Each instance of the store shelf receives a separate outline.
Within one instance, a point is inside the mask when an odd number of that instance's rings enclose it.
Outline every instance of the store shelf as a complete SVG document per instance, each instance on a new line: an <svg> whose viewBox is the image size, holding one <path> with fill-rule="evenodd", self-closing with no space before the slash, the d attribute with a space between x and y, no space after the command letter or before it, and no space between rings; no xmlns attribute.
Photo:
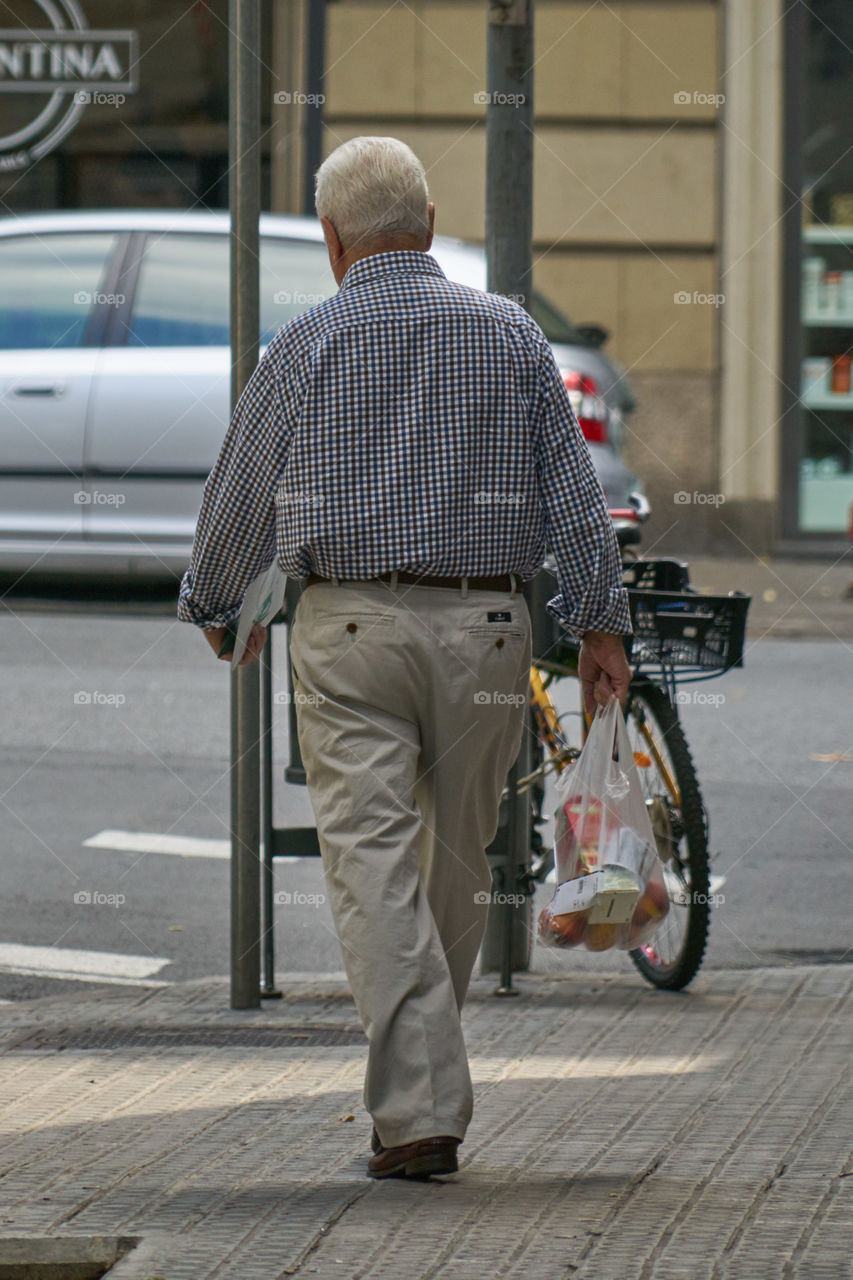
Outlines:
<svg viewBox="0 0 853 1280"><path fill-rule="evenodd" d="M803 313L802 320L803 325L810 327L844 327L849 328L853 327L853 313L845 316L831 316L821 315L813 313L809 314Z"/></svg>
<svg viewBox="0 0 853 1280"><path fill-rule="evenodd" d="M853 244L853 226L806 227L803 230L803 241L809 244Z"/></svg>
<svg viewBox="0 0 853 1280"><path fill-rule="evenodd" d="M810 394L801 398L801 402L806 408L816 410L840 410L849 411L853 410L853 394L837 394Z"/></svg>

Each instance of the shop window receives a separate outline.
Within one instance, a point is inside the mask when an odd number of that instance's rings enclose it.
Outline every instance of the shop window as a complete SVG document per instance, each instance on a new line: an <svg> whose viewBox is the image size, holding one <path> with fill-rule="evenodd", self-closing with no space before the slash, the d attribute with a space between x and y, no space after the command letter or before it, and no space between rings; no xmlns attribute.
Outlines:
<svg viewBox="0 0 853 1280"><path fill-rule="evenodd" d="M851 356L853 352L853 151L849 124L853 114L853 7L844 0L813 0L808 8L804 91L802 280L800 321L803 327L801 386L802 426L799 465L799 529L807 533L838 533L849 528L853 494L853 385L851 381Z"/></svg>

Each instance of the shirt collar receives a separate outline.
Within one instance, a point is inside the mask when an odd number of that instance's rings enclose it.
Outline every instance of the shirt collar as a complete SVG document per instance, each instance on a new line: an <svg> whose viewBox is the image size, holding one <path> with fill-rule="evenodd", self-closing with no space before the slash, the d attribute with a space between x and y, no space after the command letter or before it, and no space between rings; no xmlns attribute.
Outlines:
<svg viewBox="0 0 853 1280"><path fill-rule="evenodd" d="M428 276L445 279L445 275L436 259L428 253L412 250L400 250L380 253L356 260L347 270L339 288L342 291L389 276Z"/></svg>

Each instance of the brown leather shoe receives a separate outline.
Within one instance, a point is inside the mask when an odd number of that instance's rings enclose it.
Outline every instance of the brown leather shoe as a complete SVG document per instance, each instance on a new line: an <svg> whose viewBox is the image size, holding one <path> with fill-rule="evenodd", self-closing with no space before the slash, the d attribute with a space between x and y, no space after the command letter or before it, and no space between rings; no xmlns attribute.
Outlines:
<svg viewBox="0 0 853 1280"><path fill-rule="evenodd" d="M386 1149L382 1147L368 1162L368 1176L376 1178L400 1177L411 1178L426 1178L454 1173L458 1171L457 1150L460 1140L450 1136L440 1136L421 1140L405 1145Z"/></svg>

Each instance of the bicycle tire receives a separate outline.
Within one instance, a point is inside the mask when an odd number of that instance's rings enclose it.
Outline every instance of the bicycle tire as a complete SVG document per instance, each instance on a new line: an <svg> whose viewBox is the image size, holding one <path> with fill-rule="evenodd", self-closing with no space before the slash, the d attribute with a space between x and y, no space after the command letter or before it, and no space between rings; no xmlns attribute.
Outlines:
<svg viewBox="0 0 853 1280"><path fill-rule="evenodd" d="M632 683L628 714L629 726L643 715L651 720L658 741L663 741L680 795L680 810L673 806L662 784L658 804L668 806L668 819L672 822L671 839L675 839L672 862L679 865L681 878L689 885L690 897L687 907L674 897L670 887L670 932L674 923L673 912L687 911L683 939L674 954L664 959L658 949L666 937L667 923L661 925L661 931L644 946L629 953L637 969L649 983L662 990L681 990L694 978L703 960L710 924L708 838L707 820L694 764L680 721L665 692L648 680Z"/></svg>

